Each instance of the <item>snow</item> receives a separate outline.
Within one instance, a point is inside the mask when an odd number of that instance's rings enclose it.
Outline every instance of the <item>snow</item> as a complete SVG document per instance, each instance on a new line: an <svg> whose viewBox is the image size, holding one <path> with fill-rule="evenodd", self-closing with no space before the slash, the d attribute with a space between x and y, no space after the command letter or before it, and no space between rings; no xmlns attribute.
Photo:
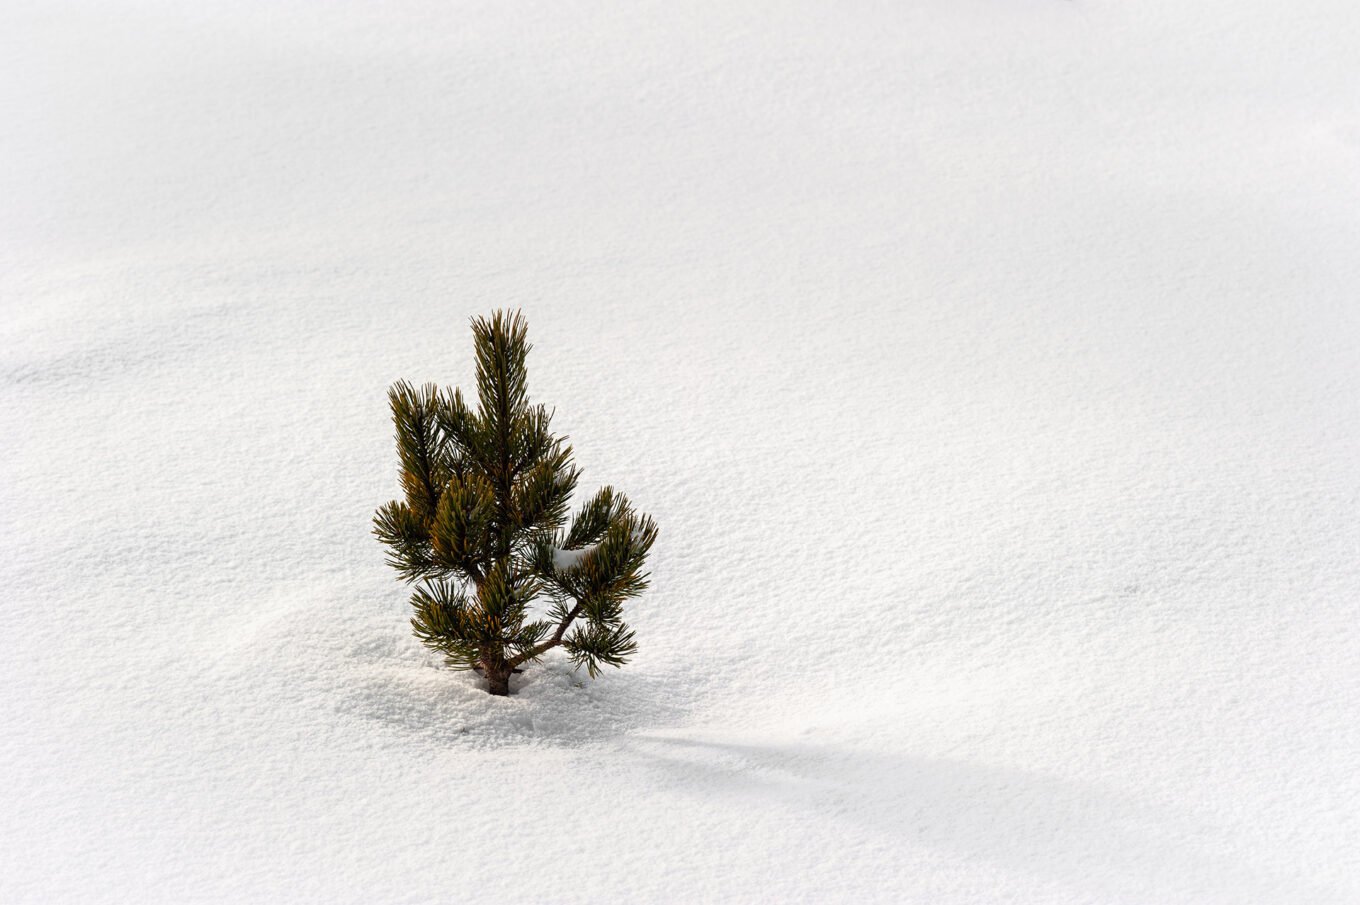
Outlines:
<svg viewBox="0 0 1360 905"><path fill-rule="evenodd" d="M554 569L560 571L573 569L580 565L586 557L597 550L601 544L597 543L574 549L553 548L552 559Z"/></svg>
<svg viewBox="0 0 1360 905"><path fill-rule="evenodd" d="M1341 0L685 3L12 2L0 14L0 776L0 902L522 902L1316 903L1360 901L1360 521L1360 14ZM584 497L608 482L659 523L651 590L628 609L641 648L633 664L591 681L558 652L513 680L514 697L498 701L420 647L368 519L398 488L384 391L397 378L472 386L469 316L521 306L529 320L531 390L576 448Z"/></svg>

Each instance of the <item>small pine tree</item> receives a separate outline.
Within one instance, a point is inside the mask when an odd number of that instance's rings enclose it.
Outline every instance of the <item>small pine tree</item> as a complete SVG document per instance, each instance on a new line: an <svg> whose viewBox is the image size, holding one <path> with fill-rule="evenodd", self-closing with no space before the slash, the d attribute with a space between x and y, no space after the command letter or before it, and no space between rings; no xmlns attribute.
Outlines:
<svg viewBox="0 0 1360 905"><path fill-rule="evenodd" d="M414 631L424 644L444 654L450 666L481 671L492 695L508 695L510 675L559 644L595 678L602 666L620 666L637 650L633 632L622 621L622 603L642 593L649 583L643 568L658 531L650 517L635 512L623 494L605 486L565 525L570 499L579 477L569 444L549 432L551 414L544 406L530 406L526 390L527 327L521 313L497 312L490 318L473 319L478 408L472 411L459 391L399 382L389 390L404 498L387 503L375 513L375 534L389 550L388 561L408 583L421 582L412 597ZM531 604L542 595L550 601L545 618L532 616Z"/></svg>

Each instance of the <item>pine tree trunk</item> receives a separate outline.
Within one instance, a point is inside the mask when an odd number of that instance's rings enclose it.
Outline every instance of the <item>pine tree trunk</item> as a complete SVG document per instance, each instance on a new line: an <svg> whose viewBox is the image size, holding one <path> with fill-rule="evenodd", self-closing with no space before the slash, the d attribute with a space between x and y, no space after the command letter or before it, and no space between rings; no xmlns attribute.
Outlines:
<svg viewBox="0 0 1360 905"><path fill-rule="evenodd" d="M507 666L496 669L486 669L485 673L488 683L488 691L493 695L509 696L509 680L512 670Z"/></svg>

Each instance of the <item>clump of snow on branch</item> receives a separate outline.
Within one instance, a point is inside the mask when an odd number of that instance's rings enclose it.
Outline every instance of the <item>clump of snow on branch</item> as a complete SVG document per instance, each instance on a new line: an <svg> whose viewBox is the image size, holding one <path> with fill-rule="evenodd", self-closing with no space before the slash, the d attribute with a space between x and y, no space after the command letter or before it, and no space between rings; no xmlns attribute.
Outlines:
<svg viewBox="0 0 1360 905"><path fill-rule="evenodd" d="M602 542L574 549L569 549L554 547L552 558L554 568L559 572L575 569L583 562L585 558L600 548Z"/></svg>
<svg viewBox="0 0 1360 905"><path fill-rule="evenodd" d="M604 539L595 543L572 549L556 547L552 547L552 560L554 569L560 572L574 569L580 566L585 560L589 556L599 549L604 543ZM634 543L640 542L644 535L640 529L634 528L629 534Z"/></svg>

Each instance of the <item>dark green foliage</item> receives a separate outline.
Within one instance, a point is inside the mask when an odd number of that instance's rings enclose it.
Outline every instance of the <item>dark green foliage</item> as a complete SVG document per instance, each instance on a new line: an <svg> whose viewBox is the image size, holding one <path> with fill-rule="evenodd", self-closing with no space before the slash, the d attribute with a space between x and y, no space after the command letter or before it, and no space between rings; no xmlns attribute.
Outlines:
<svg viewBox="0 0 1360 905"><path fill-rule="evenodd" d="M568 507L579 477L570 446L550 432L551 412L528 401L525 363L530 346L523 316L499 312L472 322L477 370L477 410L470 409L459 391L399 382L389 392L404 497L377 510L374 533L389 550L388 561L406 582L421 582L412 597L414 631L423 643L443 653L451 666L481 670L492 693L507 694L509 674L559 644L594 677L603 666L621 666L637 650L633 633L622 621L622 602L643 593L649 580L643 567L658 530L649 517L634 512L623 495L606 486L567 523ZM541 595L551 601L546 614L535 619L532 606Z"/></svg>

